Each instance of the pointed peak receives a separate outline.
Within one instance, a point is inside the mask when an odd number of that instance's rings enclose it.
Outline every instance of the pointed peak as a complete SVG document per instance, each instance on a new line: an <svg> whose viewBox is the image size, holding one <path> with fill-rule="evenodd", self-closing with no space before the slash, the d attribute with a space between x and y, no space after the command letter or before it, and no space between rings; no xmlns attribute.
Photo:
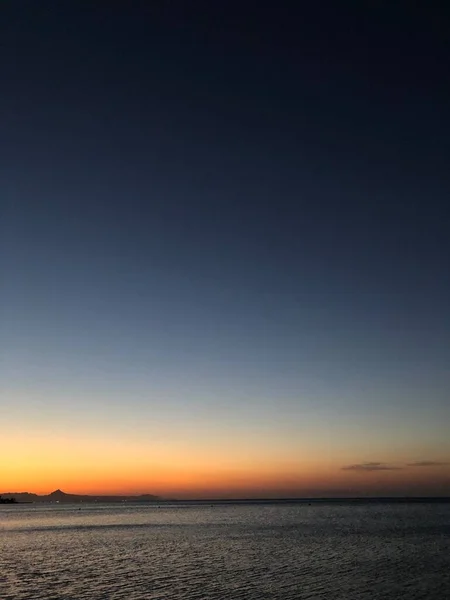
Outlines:
<svg viewBox="0 0 450 600"><path fill-rule="evenodd" d="M59 496L62 495L66 495L62 490L58 489L54 491L50 494L49 494L50 496L59 495Z"/></svg>

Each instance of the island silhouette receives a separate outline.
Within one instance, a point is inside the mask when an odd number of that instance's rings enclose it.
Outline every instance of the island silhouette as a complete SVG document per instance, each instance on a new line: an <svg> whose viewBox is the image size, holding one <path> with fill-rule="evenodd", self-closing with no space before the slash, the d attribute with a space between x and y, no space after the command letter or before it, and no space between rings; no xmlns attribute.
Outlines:
<svg viewBox="0 0 450 600"><path fill-rule="evenodd" d="M126 496L118 495L88 495L68 494L58 489L47 495L40 495L28 492L9 492L0 494L0 503L4 504L21 503L92 503L106 502L108 503L115 502L156 502L162 499L156 495L148 494Z"/></svg>

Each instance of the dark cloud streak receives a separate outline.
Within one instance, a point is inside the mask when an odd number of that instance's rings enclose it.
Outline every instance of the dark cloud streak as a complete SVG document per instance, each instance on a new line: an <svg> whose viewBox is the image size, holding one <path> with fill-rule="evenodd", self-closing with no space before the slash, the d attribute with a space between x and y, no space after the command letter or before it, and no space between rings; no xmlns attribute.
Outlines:
<svg viewBox="0 0 450 600"><path fill-rule="evenodd" d="M449 462L435 461L429 461L423 460L425 461L419 461L410 463L406 463L408 467L428 467L445 466L450 464Z"/></svg>
<svg viewBox="0 0 450 600"><path fill-rule="evenodd" d="M440 467L450 465L450 462L426 460L418 461L407 463L403 466L394 465L394 464L373 461L342 466L341 470L349 471L364 472L401 470L407 467L417 467L421 468L434 467Z"/></svg>
<svg viewBox="0 0 450 600"><path fill-rule="evenodd" d="M403 468L385 463L377 462L367 462L365 463L361 463L344 466L343 465L342 470L353 471L369 472L378 471L382 471L399 470Z"/></svg>

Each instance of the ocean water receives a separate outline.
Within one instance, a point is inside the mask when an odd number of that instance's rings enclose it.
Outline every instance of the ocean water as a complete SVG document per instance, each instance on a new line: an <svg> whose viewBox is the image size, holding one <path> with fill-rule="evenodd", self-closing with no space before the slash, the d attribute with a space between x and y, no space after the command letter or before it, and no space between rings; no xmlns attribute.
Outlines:
<svg viewBox="0 0 450 600"><path fill-rule="evenodd" d="M180 505L148 506L126 505L86 505L82 507L67 505L24 505L0 507L0 600L135 600L248 599L411 600L450 599L450 504L325 504Z"/></svg>

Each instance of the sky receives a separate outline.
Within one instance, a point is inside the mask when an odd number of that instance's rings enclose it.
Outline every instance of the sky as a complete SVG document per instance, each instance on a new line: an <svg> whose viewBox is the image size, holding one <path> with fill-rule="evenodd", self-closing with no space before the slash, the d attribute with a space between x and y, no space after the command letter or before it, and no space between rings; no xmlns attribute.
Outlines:
<svg viewBox="0 0 450 600"><path fill-rule="evenodd" d="M132 2L113 4L7 1L1 7L0 118L0 288L0 491L48 493L57 487L72 493L151 493L177 498L409 495L450 495L450 328L449 99L445 75L449 67L448 22L431 6L417 9L405 3L324 3L287 9L283 2L267 8L252 2L230 3Z"/></svg>

